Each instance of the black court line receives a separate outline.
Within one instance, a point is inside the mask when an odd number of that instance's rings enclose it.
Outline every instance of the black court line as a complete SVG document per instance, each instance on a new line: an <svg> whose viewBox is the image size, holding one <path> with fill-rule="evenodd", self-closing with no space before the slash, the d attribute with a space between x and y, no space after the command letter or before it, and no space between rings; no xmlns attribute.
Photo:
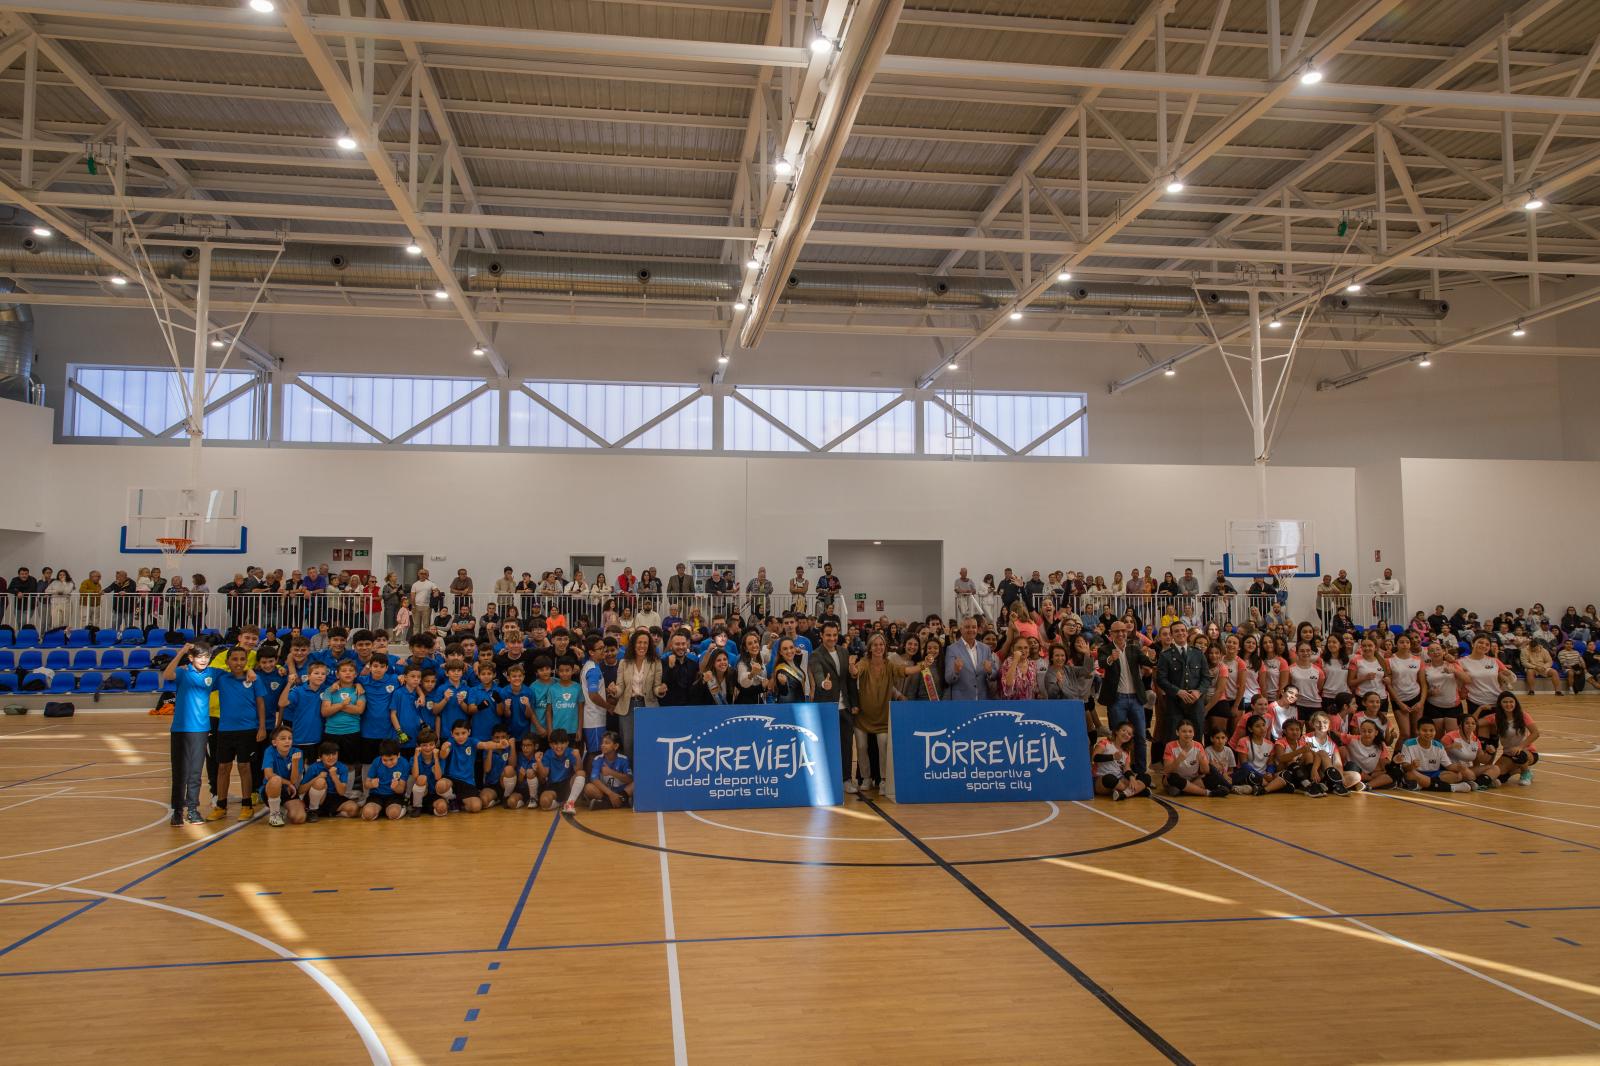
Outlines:
<svg viewBox="0 0 1600 1066"><path fill-rule="evenodd" d="M649 851L687 857L744 863L812 867L857 868L931 868L940 864L933 862L865 862L781 859L710 853L661 846L615 836L583 824L574 814L564 814L563 818L575 828L589 835L617 844ZM1179 815L1170 804L1156 800L1167 811L1164 823L1140 836L1098 847L1045 854L957 861L951 864L957 867L1010 864L1079 857L1118 850L1150 842L1164 836L1176 826Z"/></svg>
<svg viewBox="0 0 1600 1066"><path fill-rule="evenodd" d="M887 814L873 800L863 797L862 802L960 884L980 902L1027 940L1172 1063L1193 1066L1192 1062L1124 1004L1038 934L981 889L969 878L918 837ZM1157 800L1175 816L1173 809L1163 801Z"/></svg>
<svg viewBox="0 0 1600 1066"><path fill-rule="evenodd" d="M1372 793L1379 798L1404 802L1412 806L1421 806L1440 813L1468 819L1512 831L1535 836L1593 851L1600 851L1600 847L1557 835L1510 824L1499 822L1480 815L1467 814L1461 811L1399 795L1392 796L1382 793ZM1461 805L1491 812L1499 809L1464 803ZM1515 817L1515 812L1509 811L1505 812Z"/></svg>

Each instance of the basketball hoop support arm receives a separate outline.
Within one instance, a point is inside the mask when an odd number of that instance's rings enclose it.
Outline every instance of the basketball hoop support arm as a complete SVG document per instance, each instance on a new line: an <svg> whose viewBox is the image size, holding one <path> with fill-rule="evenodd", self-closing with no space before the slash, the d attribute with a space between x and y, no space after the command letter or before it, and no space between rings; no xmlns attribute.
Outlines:
<svg viewBox="0 0 1600 1066"><path fill-rule="evenodd" d="M1250 359L1251 403L1250 414L1257 485L1258 518L1265 520L1267 516L1267 458L1266 432L1267 414L1264 393L1262 340L1259 290L1253 286L1248 290L1251 349Z"/></svg>
<svg viewBox="0 0 1600 1066"><path fill-rule="evenodd" d="M186 486L192 499L196 498L201 482L201 470L205 409L205 369L210 336L206 326L209 321L209 303L213 246L208 241L198 244L198 276L195 305L195 320L188 451L189 459L189 472Z"/></svg>

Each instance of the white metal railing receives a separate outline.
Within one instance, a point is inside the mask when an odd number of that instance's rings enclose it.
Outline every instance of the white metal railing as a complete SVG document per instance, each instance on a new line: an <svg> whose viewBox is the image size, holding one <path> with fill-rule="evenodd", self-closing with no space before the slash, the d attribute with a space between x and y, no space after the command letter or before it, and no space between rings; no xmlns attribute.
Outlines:
<svg viewBox="0 0 1600 1066"><path fill-rule="evenodd" d="M1134 613L1146 629L1154 629L1164 617L1175 616L1188 624L1238 626L1247 621L1294 620L1287 608L1274 593L1256 594L1134 594L1093 591L1077 596L1036 594L1024 598L1035 611L1047 600L1054 602L1058 611L1070 611L1090 620L1108 612L1118 616ZM1352 622L1364 628L1374 625L1403 625L1408 622L1404 595L1380 596L1354 593L1346 597L1324 598L1316 602L1314 620L1324 632L1330 629L1341 607ZM998 595L988 604L980 595L973 605L987 614L989 608L1003 614Z"/></svg>

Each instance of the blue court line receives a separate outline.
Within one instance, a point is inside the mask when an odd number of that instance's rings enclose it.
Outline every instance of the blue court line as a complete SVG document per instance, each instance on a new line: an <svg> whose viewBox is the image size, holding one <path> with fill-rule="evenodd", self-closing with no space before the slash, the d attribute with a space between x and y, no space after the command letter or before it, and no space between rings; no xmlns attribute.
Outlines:
<svg viewBox="0 0 1600 1066"><path fill-rule="evenodd" d="M368 892L383 892L394 891L394 886L379 886L377 887L369 887Z"/></svg>
<svg viewBox="0 0 1600 1066"><path fill-rule="evenodd" d="M1422 806L1441 813L1469 819L1506 829L1555 841L1594 851L1600 851L1600 847L1560 836L1495 821L1480 816L1468 814L1431 803L1412 804L1414 806ZM1402 797L1385 795L1381 793L1370 793L1378 798L1400 802L1406 802ZM1535 854L1535 851L1523 851L1522 854Z"/></svg>
<svg viewBox="0 0 1600 1066"><path fill-rule="evenodd" d="M560 813L556 812L552 817L551 823L518 899L512 911L498 945L501 950L508 948L549 848L554 833L561 820Z"/></svg>
<svg viewBox="0 0 1600 1066"><path fill-rule="evenodd" d="M1553 938L1560 942L1576 947L1582 946L1577 942L1564 937L1557 936Z"/></svg>
<svg viewBox="0 0 1600 1066"><path fill-rule="evenodd" d="M114 965L0 972L0 979L102 973L267 965L301 962L336 962L531 953L577 950L610 950L629 947L661 947L669 944L692 945L1008 932L1008 925L747 935L573 943L500 948L494 947L300 956ZM1579 912L1600 911L1600 904L1421 911L1357 912L1328 914L1249 916L1173 919L1121 920L1071 923L1034 923L1035 929L1055 929L1213 924L1227 923L1321 921L1350 918L1427 917L1477 917L1510 913Z"/></svg>
<svg viewBox="0 0 1600 1066"><path fill-rule="evenodd" d="M476 995L481 996L487 995L490 991L491 985L487 983L484 983L479 985L476 991Z"/></svg>
<svg viewBox="0 0 1600 1066"><path fill-rule="evenodd" d="M317 890L312 890L313 894L322 894L337 893L339 889L315 889Z"/></svg>
<svg viewBox="0 0 1600 1066"><path fill-rule="evenodd" d="M501 964L498 962L492 962L488 964L487 970L491 971L495 971L499 970Z"/></svg>
<svg viewBox="0 0 1600 1066"><path fill-rule="evenodd" d="M218 898L222 898L224 894L222 893L208 893L199 895L195 898L201 899Z"/></svg>
<svg viewBox="0 0 1600 1066"><path fill-rule="evenodd" d="M1250 833L1302 852L1417 892L1470 911L1476 909L1463 902L1405 881L1275 836L1202 810L1192 805L1174 802L1177 807Z"/></svg>
<svg viewBox="0 0 1600 1066"><path fill-rule="evenodd" d="M464 1036L460 1036L455 1038L450 1048L450 1052L459 1052L465 1049L468 1038Z"/></svg>
<svg viewBox="0 0 1600 1066"><path fill-rule="evenodd" d="M254 819L250 822L237 823L195 847L175 857L113 891L117 894L124 894L141 883L165 871L207 849L224 839L253 824ZM26 935L0 950L0 958L107 901L104 897L96 897L77 909Z"/></svg>
<svg viewBox="0 0 1600 1066"><path fill-rule="evenodd" d="M1507 918L1506 923L1519 928L1526 929L1531 928L1530 926L1520 922L1508 919Z"/></svg>
<svg viewBox="0 0 1600 1066"><path fill-rule="evenodd" d="M465 1022L473 1022L477 1020L480 1012L478 1008L474 1008L467 1011L465 1018Z"/></svg>
<svg viewBox="0 0 1600 1066"><path fill-rule="evenodd" d="M92 762L69 767L28 779L15 781L0 786L0 790L24 784L28 784L47 779L54 776L95 765L95 763Z"/></svg>

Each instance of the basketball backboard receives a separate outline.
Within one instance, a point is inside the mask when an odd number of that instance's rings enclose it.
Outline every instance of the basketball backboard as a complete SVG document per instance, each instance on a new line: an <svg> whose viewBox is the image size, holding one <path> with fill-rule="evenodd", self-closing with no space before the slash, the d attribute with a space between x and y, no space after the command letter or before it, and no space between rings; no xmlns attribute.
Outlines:
<svg viewBox="0 0 1600 1066"><path fill-rule="evenodd" d="M163 488L136 487L128 489L127 524L122 527L120 550L126 554L158 554L162 550L157 538L183 537L193 541L188 554L242 554L247 550L248 535L244 520L244 491L237 488L209 488L194 490Z"/></svg>
<svg viewBox="0 0 1600 1066"><path fill-rule="evenodd" d="M1268 576L1271 567L1292 567L1289 577L1321 577L1320 555L1316 551L1314 524L1308 521L1287 519L1249 519L1229 521L1223 559L1225 575L1231 578L1251 578Z"/></svg>

